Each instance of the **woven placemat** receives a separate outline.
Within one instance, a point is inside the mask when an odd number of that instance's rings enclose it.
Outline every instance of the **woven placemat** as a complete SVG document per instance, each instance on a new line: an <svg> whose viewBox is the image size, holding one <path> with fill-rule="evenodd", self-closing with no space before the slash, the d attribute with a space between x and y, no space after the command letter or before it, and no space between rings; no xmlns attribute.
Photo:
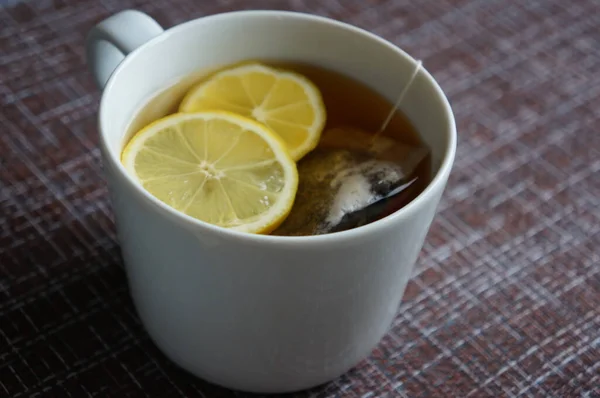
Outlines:
<svg viewBox="0 0 600 398"><path fill-rule="evenodd" d="M600 3L596 0L424 0L286 0L153 1L147 0L0 0L0 396L13 397L179 397L225 397L242 394L211 386L177 368L158 351L142 328L129 296L99 157L96 117L99 95L85 67L83 44L86 32L98 21L124 8L137 8L150 14L166 27L204 15L238 9L289 9L323 15L367 28L399 45L424 63L447 92L456 113L460 141L454 171L393 327L370 357L338 380L297 397L482 397L487 396L600 397L600 29Z"/></svg>

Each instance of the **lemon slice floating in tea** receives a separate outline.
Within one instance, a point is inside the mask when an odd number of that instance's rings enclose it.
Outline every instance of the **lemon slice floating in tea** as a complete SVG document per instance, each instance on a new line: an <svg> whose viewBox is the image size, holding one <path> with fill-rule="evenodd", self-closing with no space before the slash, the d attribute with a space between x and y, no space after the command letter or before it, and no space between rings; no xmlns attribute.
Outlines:
<svg viewBox="0 0 600 398"><path fill-rule="evenodd" d="M225 111L211 111L188 114L178 113L160 119L139 131L128 143L122 154L122 163L147 191L166 204L187 215L212 224L240 231L255 233L269 233L283 221L291 209L298 186L297 168L281 139L267 127L250 119Z"/></svg>
<svg viewBox="0 0 600 398"><path fill-rule="evenodd" d="M182 101L179 110L183 112L193 112L218 109L229 111L251 118L268 126L280 136L286 144L293 159L298 160L317 146L322 131L325 124L326 113L320 92L314 84L302 75L269 67L259 64L246 64L221 71L191 89Z"/></svg>

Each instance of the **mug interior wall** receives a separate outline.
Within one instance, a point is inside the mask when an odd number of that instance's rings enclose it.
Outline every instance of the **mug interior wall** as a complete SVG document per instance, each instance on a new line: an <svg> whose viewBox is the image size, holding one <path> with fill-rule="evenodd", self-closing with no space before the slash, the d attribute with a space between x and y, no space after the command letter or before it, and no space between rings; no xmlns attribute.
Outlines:
<svg viewBox="0 0 600 398"><path fill-rule="evenodd" d="M180 78L203 69L209 69L249 59L264 59L307 62L343 73L366 84L393 101L406 84L415 66L414 60L393 46L362 31L322 19L300 14L286 14L267 12L248 12L217 15L197 20L169 30L129 56L108 83L102 104L100 118L106 143L111 156L118 162L125 137L126 129L136 110L158 91ZM449 143L451 118L442 93L428 72L422 71L412 84L400 106L432 150L432 169L434 176L440 165Z"/></svg>

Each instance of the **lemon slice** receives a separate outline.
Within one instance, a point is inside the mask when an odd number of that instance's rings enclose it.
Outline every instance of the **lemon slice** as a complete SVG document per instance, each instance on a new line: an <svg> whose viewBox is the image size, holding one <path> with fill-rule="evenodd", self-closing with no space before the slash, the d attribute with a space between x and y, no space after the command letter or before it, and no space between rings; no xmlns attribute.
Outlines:
<svg viewBox="0 0 600 398"><path fill-rule="evenodd" d="M295 73L279 70L259 64L246 64L221 71L191 89L183 100L179 108L180 112L193 112L209 110L227 110L251 118L268 126L278 134L286 144L293 159L298 160L317 146L327 116L319 90L313 83L303 76Z"/></svg>
<svg viewBox="0 0 600 398"><path fill-rule="evenodd" d="M162 118L139 131L127 144L122 155L122 162L127 170L147 191L166 204L187 215L218 226L253 233L269 233L283 221L291 209L298 186L298 176L296 166L280 138L268 128L247 118L223 110L188 114L178 113Z"/></svg>

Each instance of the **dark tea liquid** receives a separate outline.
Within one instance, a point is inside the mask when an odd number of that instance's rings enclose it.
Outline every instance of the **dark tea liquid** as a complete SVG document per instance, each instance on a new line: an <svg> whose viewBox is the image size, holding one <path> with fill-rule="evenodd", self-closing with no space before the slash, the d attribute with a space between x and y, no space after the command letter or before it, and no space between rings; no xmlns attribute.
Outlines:
<svg viewBox="0 0 600 398"><path fill-rule="evenodd" d="M393 106L391 102L364 84L334 71L307 64L284 62L261 62L266 65L289 70L303 75L313 82L320 90L326 110L327 121L324 132L332 128L347 127L371 134L378 132ZM176 111L181 100L189 88L211 74L206 72L189 76L174 84L151 99L138 111L129 127L124 143L137 131L153 121ZM400 209L418 196L430 182L430 160L429 156L415 168L411 186L401 193L387 200L385 204L374 208L377 214L370 216L370 222L384 217ZM396 111L383 134L405 144L417 147L425 146L419 135L406 116L401 111ZM274 235L306 235L303 233L283 228L273 231ZM301 171L304 158L298 162L300 184L298 190L302 189L303 176ZM344 147L344 142L340 142L340 146ZM323 190L329 189L326 185Z"/></svg>

